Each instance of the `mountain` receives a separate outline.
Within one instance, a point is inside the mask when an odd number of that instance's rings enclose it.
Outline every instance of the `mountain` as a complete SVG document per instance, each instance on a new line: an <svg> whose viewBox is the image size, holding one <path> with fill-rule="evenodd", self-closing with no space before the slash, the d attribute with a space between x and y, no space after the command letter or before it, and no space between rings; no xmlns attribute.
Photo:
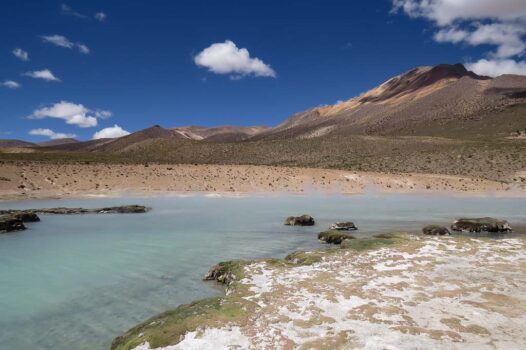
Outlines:
<svg viewBox="0 0 526 350"><path fill-rule="evenodd" d="M40 147L44 147L55 146L71 144L79 143L80 141L77 140L72 138L61 138L63 139L49 140L51 141L40 142L35 145L38 145Z"/></svg>
<svg viewBox="0 0 526 350"><path fill-rule="evenodd" d="M470 121L477 120L500 113L505 107L526 102L526 76L505 75L493 79L475 74L467 70L461 64L451 65L444 64L433 67L419 67L392 78L380 85L357 97L334 105L317 107L297 114L286 120L275 128L261 133L251 139L255 140L304 138L318 137L332 133L375 135L398 135L433 134L436 128L441 129L442 136L447 136L448 129L442 127L447 124L454 129L458 129L463 124L469 125ZM515 120L509 126L520 126L523 121ZM502 123L495 122L496 126L503 127Z"/></svg>
<svg viewBox="0 0 526 350"><path fill-rule="evenodd" d="M10 140L3 143L26 147L0 153L0 158L10 159L74 161L197 164L244 164L333 168L363 171L424 173L471 176L502 181L512 184L520 180L526 166L526 100L526 76L505 75L495 78L479 76L459 65L439 65L434 67L418 67L392 78L359 96L333 105L315 107L292 116L273 128L228 126L211 128L191 126L166 129L156 125L120 138L95 140L43 146Z"/></svg>
<svg viewBox="0 0 526 350"><path fill-rule="evenodd" d="M20 140L12 139L0 139L0 148L22 148L33 147L37 146L37 145L33 143Z"/></svg>
<svg viewBox="0 0 526 350"><path fill-rule="evenodd" d="M250 127L232 126L206 127L196 126L188 126L182 127L173 128L172 130L177 133L188 139L197 140L205 140L213 142L233 142L245 140L262 132L269 130L271 128L264 126L254 126Z"/></svg>

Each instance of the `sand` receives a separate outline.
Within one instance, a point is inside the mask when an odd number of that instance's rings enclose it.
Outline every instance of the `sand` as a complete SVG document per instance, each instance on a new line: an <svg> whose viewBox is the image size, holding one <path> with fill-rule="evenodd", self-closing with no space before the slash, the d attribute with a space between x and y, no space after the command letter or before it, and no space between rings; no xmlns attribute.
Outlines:
<svg viewBox="0 0 526 350"><path fill-rule="evenodd" d="M35 198L60 198L94 196L112 196L152 194L171 192L252 193L256 192L275 193L307 193L316 191L343 194L358 194L367 192L424 193L491 194L505 196L526 196L526 185L518 185L466 177L428 174L390 174L309 168L277 167L242 165L140 165L106 164L60 164L32 162L0 163L0 200Z"/></svg>

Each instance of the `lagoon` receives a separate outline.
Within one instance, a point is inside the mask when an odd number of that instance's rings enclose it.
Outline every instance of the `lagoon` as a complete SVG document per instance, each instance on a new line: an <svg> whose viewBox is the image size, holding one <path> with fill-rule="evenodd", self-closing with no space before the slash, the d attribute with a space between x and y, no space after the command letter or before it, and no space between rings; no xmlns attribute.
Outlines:
<svg viewBox="0 0 526 350"><path fill-rule="evenodd" d="M371 194L354 196L314 194L298 196L276 195L217 196L197 194L176 196L46 200L34 200L0 203L0 208L77 207L95 207L129 204L140 204L152 207L152 211L146 214L84 215L58 216L42 215L39 223L29 224L26 231L0 235L0 349L108 349L114 337L149 317L183 303L222 293L221 287L200 281L209 267L222 260L268 257L283 257L291 251L319 249L325 247L317 242L316 235L334 221L353 220L360 229L353 235L360 236L399 230L418 232L425 223L449 224L458 216L493 216L508 220L520 234L526 222L526 198L461 197ZM286 216L310 213L318 224L313 227L289 227L282 225Z"/></svg>

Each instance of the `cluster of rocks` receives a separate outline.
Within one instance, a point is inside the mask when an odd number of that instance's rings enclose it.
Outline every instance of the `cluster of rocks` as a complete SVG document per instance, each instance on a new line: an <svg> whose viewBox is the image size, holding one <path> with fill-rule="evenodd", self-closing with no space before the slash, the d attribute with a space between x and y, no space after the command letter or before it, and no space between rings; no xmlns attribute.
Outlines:
<svg viewBox="0 0 526 350"><path fill-rule="evenodd" d="M340 231L346 231L357 230L357 228L353 222L349 221L343 222L338 222L331 224L328 230L319 233L318 238L321 242L332 244L341 244L344 240L349 239L355 238L351 235ZM296 226L311 226L315 225L315 221L313 217L309 215L305 214L300 216L292 216L288 217L285 221L285 225Z"/></svg>
<svg viewBox="0 0 526 350"><path fill-rule="evenodd" d="M485 217L483 218L463 218L455 220L451 226L451 231L461 232L478 233L482 232L497 233L502 233L511 232L512 228L506 220L501 220L489 217ZM444 226L436 225L427 225L422 230L425 235L451 235L450 230Z"/></svg>
<svg viewBox="0 0 526 350"><path fill-rule="evenodd" d="M450 230L460 232L478 232L500 233L511 232L512 228L506 220L501 220L489 217L481 218L463 218L455 220L449 228L439 225L426 225L422 230L423 234L428 235L442 236L451 234ZM341 244L344 240L355 238L351 235L340 231L353 231L358 229L352 221L338 222L331 224L328 230L319 233L318 238L321 242L336 244ZM298 226L311 226L315 224L314 218L309 215L305 214L300 216L291 216L286 219L285 225Z"/></svg>
<svg viewBox="0 0 526 350"><path fill-rule="evenodd" d="M41 221L37 214L69 215L74 214L126 214L145 213L151 209L147 207L138 205L128 205L124 206L120 206L89 209L83 208L66 208L62 207L56 208L45 208L33 209L15 210L17 209L0 210L0 233L19 231L27 229L24 223Z"/></svg>

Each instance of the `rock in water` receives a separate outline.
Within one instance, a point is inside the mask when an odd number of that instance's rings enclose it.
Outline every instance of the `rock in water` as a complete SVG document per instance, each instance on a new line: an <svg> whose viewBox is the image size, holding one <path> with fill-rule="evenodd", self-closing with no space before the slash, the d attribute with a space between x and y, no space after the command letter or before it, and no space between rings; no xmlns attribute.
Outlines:
<svg viewBox="0 0 526 350"><path fill-rule="evenodd" d="M450 232L446 227L438 225L426 225L422 230L423 234L428 235L441 235L439 236L446 235L450 235Z"/></svg>
<svg viewBox="0 0 526 350"><path fill-rule="evenodd" d="M25 230L26 228L22 221L14 216L8 215L4 216L0 216L0 232L11 232L16 231Z"/></svg>
<svg viewBox="0 0 526 350"><path fill-rule="evenodd" d="M320 233L319 232L318 239L321 241L330 244L340 244L344 241L348 239L354 239L355 237L349 234L342 232L338 230L327 230L329 231L324 231Z"/></svg>
<svg viewBox="0 0 526 350"><path fill-rule="evenodd" d="M148 211L150 209L146 207L138 205L125 205L127 206L111 207L101 208L98 213L117 213L121 214L126 213L144 213Z"/></svg>
<svg viewBox="0 0 526 350"><path fill-rule="evenodd" d="M315 222L314 218L309 215L304 214L304 215L296 217L292 216L288 217L285 222L285 225L296 226L312 226L316 223Z"/></svg>
<svg viewBox="0 0 526 350"><path fill-rule="evenodd" d="M0 214L26 215L29 219L29 215L38 213L45 214L63 215L80 214L119 214L140 213L144 213L148 212L151 208L139 205L125 205L121 206L98 208L91 209L81 208L67 208L63 207L53 208L42 208L34 209L16 210L12 209L4 210L0 210Z"/></svg>
<svg viewBox="0 0 526 350"><path fill-rule="evenodd" d="M333 223L330 227L331 230L356 230L358 229L353 222L335 222L337 223Z"/></svg>
<svg viewBox="0 0 526 350"><path fill-rule="evenodd" d="M12 216L22 221L23 222L38 222L41 220L40 219L36 213L32 212L27 212L23 211L18 213L12 214Z"/></svg>
<svg viewBox="0 0 526 350"><path fill-rule="evenodd" d="M470 232L511 232L512 228L506 220L501 220L489 217L482 218L463 218L456 220L451 226L452 231Z"/></svg>

